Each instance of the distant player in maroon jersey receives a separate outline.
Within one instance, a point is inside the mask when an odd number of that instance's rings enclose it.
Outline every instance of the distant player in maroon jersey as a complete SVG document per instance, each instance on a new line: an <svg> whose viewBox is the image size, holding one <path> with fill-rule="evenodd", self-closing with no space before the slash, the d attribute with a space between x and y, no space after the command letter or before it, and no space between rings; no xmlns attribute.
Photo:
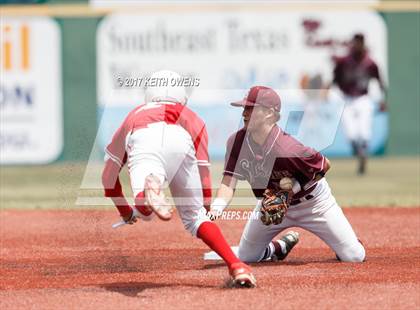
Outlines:
<svg viewBox="0 0 420 310"><path fill-rule="evenodd" d="M278 240L272 239L289 227L300 227L313 233L322 239L335 253L340 260L350 262L362 262L365 257L365 249L358 240L353 230L336 201L324 176L330 168L330 161L317 151L303 145L285 132L276 124L280 117L281 100L275 91L269 88L261 86L256 86L251 88L247 96L241 101L232 103L233 106L243 106L243 113L244 127L230 136L228 140L223 177L215 199L212 204L210 214L216 218L232 200L238 180L246 180L251 186L254 194L257 199L257 203L252 215L248 221L241 238L238 253L239 258L246 262L256 262L269 259L283 260L298 241L299 237L297 233L292 231ZM275 188L281 179L287 177L293 180L293 196L287 212L281 224L267 226L261 221L259 212L264 191L268 188Z"/></svg>
<svg viewBox="0 0 420 310"><path fill-rule="evenodd" d="M365 44L363 34L355 34L352 40L350 50L348 55L342 58L336 58L336 62L333 74L333 84L336 84L342 93L345 106L342 118L345 131L347 136L351 143L354 155L358 157L359 161L358 174L364 174L365 172L368 144L371 137L371 132L373 113L373 104L368 95L368 90L370 79L377 79L385 99L385 85L380 75L378 66L369 56ZM384 111L387 107L384 98L380 105L380 110Z"/></svg>
<svg viewBox="0 0 420 310"><path fill-rule="evenodd" d="M163 186L167 181L179 214L186 230L200 239L223 258L227 264L234 286L254 287L256 283L249 266L241 262L230 248L217 225L209 220L205 207L209 207L211 200L211 182L209 170L208 139L204 122L186 106L187 97L184 87L171 85L183 85L171 79L182 79L179 75L170 71L163 70L152 75L152 79L158 80L160 84L146 89L146 101L131 111L113 137L112 141L106 148L106 162L102 177L106 197L111 197L124 221L131 225L139 219L148 220L156 213L161 219L167 220L171 219L171 207L167 202L163 193ZM135 203L132 207L125 199L119 179L119 172L127 164Z"/></svg>

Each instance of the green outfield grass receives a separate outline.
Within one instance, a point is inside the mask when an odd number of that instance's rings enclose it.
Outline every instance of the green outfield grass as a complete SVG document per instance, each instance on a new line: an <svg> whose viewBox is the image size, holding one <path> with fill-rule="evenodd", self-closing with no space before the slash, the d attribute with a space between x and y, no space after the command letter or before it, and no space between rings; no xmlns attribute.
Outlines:
<svg viewBox="0 0 420 310"><path fill-rule="evenodd" d="M355 161L348 159L332 160L332 168L327 178L337 200L341 206L420 206L420 157L385 157L370 159L367 176L360 177L355 174ZM86 163L62 163L46 166L0 167L0 204L2 209L41 208L77 209L89 207L87 206L76 206L77 197L101 197L102 191L98 189L80 189L81 184L85 173ZM233 205L242 207L254 205L255 201L246 182L240 182ZM218 187L222 169L222 163L213 163L212 168L214 189ZM130 192L128 188L128 178L124 176L123 181L126 192ZM101 168L99 164L93 170L99 173ZM109 206L103 206L100 208L112 208Z"/></svg>

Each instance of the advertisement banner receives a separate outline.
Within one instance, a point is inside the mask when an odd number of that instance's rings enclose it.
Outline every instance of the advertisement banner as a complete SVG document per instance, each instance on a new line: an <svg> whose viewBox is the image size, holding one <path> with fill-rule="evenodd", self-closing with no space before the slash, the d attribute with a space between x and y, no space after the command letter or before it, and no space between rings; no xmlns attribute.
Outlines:
<svg viewBox="0 0 420 310"><path fill-rule="evenodd" d="M143 102L145 80L152 72L163 69L174 70L199 82L190 89L192 95L188 104L202 116L208 126L211 156L220 157L224 152L227 137L240 126L241 113L229 106L230 94L234 92L239 100L252 85L264 85L276 89L282 98L283 110L280 126L290 128L301 125L299 113L287 113L291 109L315 115L311 125L294 131L296 136L309 145L316 147L313 137L323 136L323 124L338 124L319 150L329 155L338 156L350 155L350 149L338 121L343 109L336 107L344 104L336 89L332 89L324 99L320 109L308 108L308 103L321 101L305 94L310 90L327 88L331 84L335 58L345 55L348 51L351 38L356 33L363 33L371 58L375 60L385 81L387 81L387 40L386 27L382 19L377 13L368 11L288 12L272 12L260 10L256 12L213 12L204 14L191 11L180 14L161 13L152 15L132 14L111 14L99 24L97 36L97 85L100 116L104 126L100 126L99 141L105 146L119 121L133 107ZM380 152L385 145L388 129L386 114L375 114L371 153ZM377 83L370 83L369 94L373 103L377 103L381 97ZM232 113L236 114L236 121L232 121Z"/></svg>
<svg viewBox="0 0 420 310"><path fill-rule="evenodd" d="M61 43L59 27L53 19L46 17L2 17L0 25L1 31L0 41L1 55L0 65L1 69L0 94L0 164L44 164L55 160L61 153L63 145L62 98L61 67Z"/></svg>

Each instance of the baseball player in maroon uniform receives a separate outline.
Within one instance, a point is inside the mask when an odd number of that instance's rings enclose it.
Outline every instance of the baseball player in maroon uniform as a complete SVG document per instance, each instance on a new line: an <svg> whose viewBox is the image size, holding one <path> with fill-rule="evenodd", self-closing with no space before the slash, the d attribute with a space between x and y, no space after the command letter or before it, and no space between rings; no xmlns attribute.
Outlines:
<svg viewBox="0 0 420 310"><path fill-rule="evenodd" d="M322 239L335 253L340 260L348 262L362 262L365 257L365 249L358 240L353 230L336 201L324 176L330 168L330 163L327 158L318 152L301 144L295 139L280 129L276 124L280 117L280 98L274 90L261 86L251 88L246 98L231 105L243 107L243 113L244 127L229 137L227 144L227 149L225 159L225 167L221 184L216 197L211 206L210 215L217 216L229 204L233 196L238 180L247 180L251 186L254 194L258 201L252 215L248 221L241 237L238 253L240 259L247 262L256 262L268 259L284 259L297 242L299 237L296 232L290 232L278 240L273 241L274 237L284 230L290 227L300 227L313 233ZM267 225L262 222L260 214L261 203L264 191L268 188L272 188L286 177L293 180L293 195L288 209L285 216L280 224Z"/></svg>
<svg viewBox="0 0 420 310"><path fill-rule="evenodd" d="M106 197L111 197L124 221L129 224L135 223L138 217L148 221L154 214L164 220L169 220L172 214L171 207L166 200L162 188L167 181L178 212L186 229L194 236L199 238L224 259L228 266L234 286L252 287L257 284L249 266L241 262L230 248L217 225L209 220L204 207L211 204L211 182L209 170L208 139L204 122L186 106L187 97L184 87L173 86L173 79L182 79L179 75L170 71L160 71L151 76L157 83L146 90L146 102L140 105L130 112L120 127L115 133L111 143L106 147L105 166L102 177ZM119 179L119 174L124 164L127 164L135 203L133 207L129 205L124 196Z"/></svg>
<svg viewBox="0 0 420 310"><path fill-rule="evenodd" d="M348 55L342 58L336 58L336 62L333 75L333 84L337 85L341 92L345 103L345 107L342 118L343 123L346 134L351 143L354 155L358 157L359 164L358 169L359 174L365 174L368 143L371 137L371 132L373 113L374 109L373 104L368 94L369 83L371 79L377 79L383 93L383 98L385 98L385 86L379 72L378 66L369 56L364 43L364 36L361 34L355 34L352 40L350 51ZM382 100L379 110L384 111L386 108L385 100Z"/></svg>

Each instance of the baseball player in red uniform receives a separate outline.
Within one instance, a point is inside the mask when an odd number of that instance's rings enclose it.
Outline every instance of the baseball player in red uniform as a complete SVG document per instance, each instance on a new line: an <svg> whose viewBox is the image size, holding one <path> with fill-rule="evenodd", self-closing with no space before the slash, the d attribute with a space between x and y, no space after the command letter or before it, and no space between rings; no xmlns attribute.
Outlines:
<svg viewBox="0 0 420 310"><path fill-rule="evenodd" d="M274 90L261 86L256 86L251 88L246 98L231 105L243 107L243 113L244 127L228 138L223 177L215 199L212 204L210 214L215 217L229 204L233 196L238 180L247 180L251 186L254 194L258 201L252 215L248 221L242 235L238 251L239 258L246 262L256 262L268 259L280 260L285 258L293 247L298 241L299 237L296 232L290 232L277 241L272 239L288 227L300 227L313 233L322 239L334 252L341 261L352 262L362 262L365 257L365 249L356 236L351 226L338 205L324 176L330 168L330 161L317 151L305 146L279 128L276 124L280 117L281 100ZM293 181L292 196L289 207L281 223L268 225L263 223L260 213L261 203L265 190L273 187L286 177Z"/></svg>
<svg viewBox="0 0 420 310"><path fill-rule="evenodd" d="M147 221L155 214L163 220L170 220L172 213L171 207L166 200L162 190L165 182L168 182L171 193L180 216L185 227L192 235L199 238L222 257L228 266L233 285L241 287L254 287L256 282L249 266L241 262L230 248L217 225L209 220L204 207L211 204L211 180L209 171L208 140L205 124L195 113L185 106L187 99L185 89L173 80L182 78L174 72L163 70L152 75L151 80L157 82L146 90L145 102L131 111L114 135L110 144L106 147L105 166L102 177L106 197L111 197L125 223L132 224L139 218ZM124 164L127 164L135 203L133 207L129 205L124 196L119 179L119 174Z"/></svg>
<svg viewBox="0 0 420 310"><path fill-rule="evenodd" d="M348 55L342 58L336 58L336 62L333 75L333 84L336 84L340 90L345 103L345 107L342 118L345 132L352 145L353 152L358 158L359 163L358 168L358 174L365 174L368 143L371 137L371 132L373 113L374 109L373 104L368 94L369 83L371 79L377 79L383 94L383 98L385 98L385 86L379 72L378 66L369 56L364 43L364 36L361 34L355 34L352 40L350 51ZM381 112L386 109L386 105L385 100L382 100L380 107Z"/></svg>

